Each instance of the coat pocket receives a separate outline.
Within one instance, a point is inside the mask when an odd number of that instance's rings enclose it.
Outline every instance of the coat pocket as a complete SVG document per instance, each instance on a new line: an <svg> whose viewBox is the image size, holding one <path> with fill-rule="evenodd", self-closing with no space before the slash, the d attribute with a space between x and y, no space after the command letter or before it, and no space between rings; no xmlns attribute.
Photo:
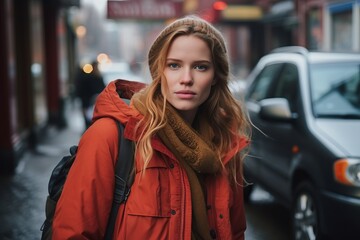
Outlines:
<svg viewBox="0 0 360 240"><path fill-rule="evenodd" d="M136 173L135 180L128 199L126 203L125 239L169 239L170 214L170 197L169 174L169 170L165 164L161 163L152 162L146 169L144 173L141 171Z"/></svg>
<svg viewBox="0 0 360 240"><path fill-rule="evenodd" d="M136 173L134 184L133 184L129 198L127 202L127 214L132 215L148 217L170 217L170 202L169 169L163 161L157 161L153 159L149 164L144 173L143 170Z"/></svg>

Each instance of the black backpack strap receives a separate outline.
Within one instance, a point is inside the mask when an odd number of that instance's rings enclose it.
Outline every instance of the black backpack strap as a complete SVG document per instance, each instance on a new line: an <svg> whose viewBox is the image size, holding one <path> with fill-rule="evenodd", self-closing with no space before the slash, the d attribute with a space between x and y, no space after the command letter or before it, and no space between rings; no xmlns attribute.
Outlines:
<svg viewBox="0 0 360 240"><path fill-rule="evenodd" d="M110 214L105 235L105 239L109 240L113 239L113 235L116 219L118 214L119 206L124 202L125 202L130 192L131 183L129 180L133 169L134 157L134 151L132 141L128 140L123 137L124 127L120 122L116 120L118 131L119 138L118 143L118 157L115 168L115 185L114 196Z"/></svg>

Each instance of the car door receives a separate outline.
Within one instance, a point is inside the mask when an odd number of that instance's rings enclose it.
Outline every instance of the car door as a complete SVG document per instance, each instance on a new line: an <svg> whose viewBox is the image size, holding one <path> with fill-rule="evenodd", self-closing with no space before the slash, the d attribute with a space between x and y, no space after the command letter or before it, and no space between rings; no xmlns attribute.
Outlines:
<svg viewBox="0 0 360 240"><path fill-rule="evenodd" d="M260 119L258 123L259 127L267 134L267 137L263 136L262 139L263 147L262 145L263 155L261 173L264 176L268 179L267 183L271 184L272 191L281 196L285 196L289 194L291 180L290 182L292 161L296 161L297 154L299 153L299 142L302 137L296 119L287 121L272 121ZM299 76L297 67L295 64L285 63L269 91L267 97L270 98L283 98L287 99L293 116L298 116L299 100Z"/></svg>
<svg viewBox="0 0 360 240"><path fill-rule="evenodd" d="M244 163L245 175L251 181L259 182L261 183L267 180L267 174L261 174L261 167L267 151L265 146L266 142L266 129L263 128L262 122L258 115L260 108L259 101L264 99L270 97L270 90L274 84L281 69L283 64L269 64L264 67L254 79L248 89L247 93L245 97L246 101L246 106L253 126L252 137L250 152Z"/></svg>

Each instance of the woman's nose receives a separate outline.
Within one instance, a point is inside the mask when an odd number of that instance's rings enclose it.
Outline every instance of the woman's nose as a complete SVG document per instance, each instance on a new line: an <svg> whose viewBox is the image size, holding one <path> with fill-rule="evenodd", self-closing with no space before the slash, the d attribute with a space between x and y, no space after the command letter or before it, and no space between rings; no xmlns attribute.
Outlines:
<svg viewBox="0 0 360 240"><path fill-rule="evenodd" d="M181 83L186 84L192 84L193 82L193 78L192 73L190 68L184 68L184 69L181 79Z"/></svg>

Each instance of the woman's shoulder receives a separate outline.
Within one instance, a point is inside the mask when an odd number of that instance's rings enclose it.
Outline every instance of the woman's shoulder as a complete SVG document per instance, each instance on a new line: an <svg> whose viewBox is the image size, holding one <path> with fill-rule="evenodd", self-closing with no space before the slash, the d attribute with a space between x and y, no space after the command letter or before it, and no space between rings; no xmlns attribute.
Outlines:
<svg viewBox="0 0 360 240"><path fill-rule="evenodd" d="M92 146L95 146L99 144L103 145L105 142L109 144L116 142L117 143L118 136L118 132L116 122L117 120L111 118L103 117L105 118L100 118L98 119L86 130L81 139L81 142L90 142Z"/></svg>

